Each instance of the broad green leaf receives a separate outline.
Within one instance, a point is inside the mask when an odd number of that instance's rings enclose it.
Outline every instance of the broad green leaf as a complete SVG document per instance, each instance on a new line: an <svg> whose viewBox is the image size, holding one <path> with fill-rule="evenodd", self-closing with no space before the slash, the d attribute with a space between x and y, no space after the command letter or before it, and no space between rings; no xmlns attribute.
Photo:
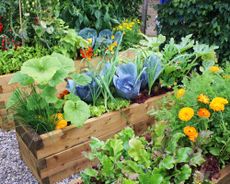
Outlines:
<svg viewBox="0 0 230 184"><path fill-rule="evenodd" d="M122 184L137 184L137 182L127 179L123 179Z"/></svg>
<svg viewBox="0 0 230 184"><path fill-rule="evenodd" d="M84 102L80 100L75 102L70 100L67 100L64 106L64 116L67 121L71 121L72 124L77 126L78 127L82 126L86 120L90 117L90 113L89 106Z"/></svg>
<svg viewBox="0 0 230 184"><path fill-rule="evenodd" d="M145 174L141 174L139 178L140 184L160 184L162 183L164 178L163 177L162 175L158 174L153 174L147 173Z"/></svg>
<svg viewBox="0 0 230 184"><path fill-rule="evenodd" d="M66 73L74 72L75 70L74 61L71 59L61 54L57 53L53 53L51 56L55 57L57 61L55 62L60 62L61 66L62 66L61 69L65 71L66 71Z"/></svg>
<svg viewBox="0 0 230 184"><path fill-rule="evenodd" d="M209 148L210 153L215 156L219 156L220 152L220 148L214 147L210 147L212 148Z"/></svg>
<svg viewBox="0 0 230 184"><path fill-rule="evenodd" d="M179 163L186 162L190 159L190 155L191 155L193 151L192 148L188 147L183 147L185 148L180 148L177 150L176 157L176 162Z"/></svg>
<svg viewBox="0 0 230 184"><path fill-rule="evenodd" d="M125 165L123 169L124 171L129 172L142 173L143 172L139 165L135 161L129 160L124 160L124 165Z"/></svg>
<svg viewBox="0 0 230 184"><path fill-rule="evenodd" d="M187 164L183 166L180 170L176 170L175 173L175 183L182 183L188 179L189 179L192 173L192 169L188 166L190 165L188 165Z"/></svg>
<svg viewBox="0 0 230 184"><path fill-rule="evenodd" d="M49 56L45 56L40 59L33 59L29 60L22 65L21 69L21 73L29 75L31 77L37 82L42 84L43 83L48 83L52 78L58 69L62 69L60 68L62 67L59 62L56 61L53 57Z"/></svg>
<svg viewBox="0 0 230 184"><path fill-rule="evenodd" d="M41 94L42 97L49 103L55 103L58 99L56 96L57 91L55 87L47 86L43 89L43 90Z"/></svg>
<svg viewBox="0 0 230 184"><path fill-rule="evenodd" d="M81 100L80 97L77 96L72 93L67 94L69 95L65 95L64 99L65 97L65 100L77 101Z"/></svg>
<svg viewBox="0 0 230 184"><path fill-rule="evenodd" d="M90 147L92 151L93 152L98 150L99 149L103 149L101 148L105 145L104 141L102 141L95 137L92 137L90 143Z"/></svg>
<svg viewBox="0 0 230 184"><path fill-rule="evenodd" d="M33 84L34 81L33 78L32 78L29 76L20 72L16 72L13 76L9 82L9 84L18 83L23 86L24 86L28 85Z"/></svg>
<svg viewBox="0 0 230 184"><path fill-rule="evenodd" d="M67 71L61 70L57 70L57 71L49 82L49 85L54 87L58 85L59 83L64 82L64 80L67 76L69 74L65 72Z"/></svg>
<svg viewBox="0 0 230 184"><path fill-rule="evenodd" d="M77 85L84 86L88 84L92 81L92 78L87 75L83 74L79 74L75 73L76 74L71 75L71 77L74 81L76 84Z"/></svg>
<svg viewBox="0 0 230 184"><path fill-rule="evenodd" d="M159 167L163 169L168 169L168 170L173 168L175 163L175 160L172 156L168 155L160 162Z"/></svg>

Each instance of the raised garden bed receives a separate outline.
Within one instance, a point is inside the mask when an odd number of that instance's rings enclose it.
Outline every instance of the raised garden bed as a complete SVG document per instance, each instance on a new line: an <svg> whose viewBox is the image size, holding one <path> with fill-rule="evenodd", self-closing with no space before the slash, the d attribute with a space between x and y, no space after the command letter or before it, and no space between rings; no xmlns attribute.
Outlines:
<svg viewBox="0 0 230 184"><path fill-rule="evenodd" d="M141 104L134 103L127 108L118 111L107 113L97 118L90 118L81 129L71 125L61 130L56 130L52 132L40 135L39 135L30 129L20 125L16 126L17 139L18 139L21 157L30 169L40 183L54 183L75 173L93 164L81 154L85 151L89 151L89 142L91 137L96 137L103 140L111 137L115 134L123 129L125 126L132 126L137 134L142 134L148 127L154 123L154 119L150 117L147 113L153 107L157 108L159 105L159 100L166 95L162 95L153 97Z"/></svg>
<svg viewBox="0 0 230 184"><path fill-rule="evenodd" d="M7 111L6 107L6 103L11 94L15 89L19 87L19 85L17 84L8 84L14 74L13 73L11 74L1 75L0 78L0 128L7 129L12 129L14 126L14 122L12 113ZM79 72L83 70L87 67L87 63L86 62L82 62L80 59L75 61L75 68L76 72ZM120 53L119 57L124 59L125 58L129 59L133 59L135 55L133 51L132 50L128 50ZM89 62L91 63L94 68L101 59L100 57L95 57ZM58 86L57 88L58 92L60 92L65 88L66 84L64 81L63 83Z"/></svg>

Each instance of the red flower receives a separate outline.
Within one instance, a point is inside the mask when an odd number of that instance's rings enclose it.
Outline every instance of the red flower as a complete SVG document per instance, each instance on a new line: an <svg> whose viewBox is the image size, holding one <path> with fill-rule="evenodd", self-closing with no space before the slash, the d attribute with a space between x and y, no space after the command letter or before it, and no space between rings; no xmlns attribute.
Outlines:
<svg viewBox="0 0 230 184"><path fill-rule="evenodd" d="M0 21L0 34L3 30L3 25Z"/></svg>
<svg viewBox="0 0 230 184"><path fill-rule="evenodd" d="M93 49L94 48L90 47L86 49L80 49L80 53L82 58L86 58L90 60L91 58L92 60L93 53Z"/></svg>
<svg viewBox="0 0 230 184"><path fill-rule="evenodd" d="M60 94L59 92L58 98L60 99L64 99L65 96L69 94L69 91L67 90L62 91Z"/></svg>

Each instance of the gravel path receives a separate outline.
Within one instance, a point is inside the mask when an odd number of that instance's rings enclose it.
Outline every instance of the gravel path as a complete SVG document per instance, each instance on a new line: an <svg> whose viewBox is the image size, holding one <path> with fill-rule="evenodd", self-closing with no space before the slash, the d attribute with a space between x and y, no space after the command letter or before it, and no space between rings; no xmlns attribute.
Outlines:
<svg viewBox="0 0 230 184"><path fill-rule="evenodd" d="M38 184L38 183L30 171L21 159L20 157L17 140L16 139L16 135L14 130L10 131L7 132L0 129L0 184ZM78 177L78 175L76 174L58 183L59 184L67 184L72 180Z"/></svg>

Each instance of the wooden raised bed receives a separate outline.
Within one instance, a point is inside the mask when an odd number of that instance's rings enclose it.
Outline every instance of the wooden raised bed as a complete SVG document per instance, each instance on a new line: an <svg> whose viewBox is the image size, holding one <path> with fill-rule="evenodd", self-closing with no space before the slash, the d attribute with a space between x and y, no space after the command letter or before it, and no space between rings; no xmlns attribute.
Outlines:
<svg viewBox="0 0 230 184"><path fill-rule="evenodd" d="M41 184L54 183L71 175L93 164L81 154L84 151L89 151L89 142L92 136L104 140L113 136L127 126L133 127L137 134L142 134L148 127L154 123L154 119L146 114L152 107L156 108L159 107L159 101L164 95L159 96L148 99L145 103L139 104L133 104L126 108L118 111L107 113L97 118L90 118L81 129L71 125L61 130L57 130L41 135L36 134L33 130L24 127L20 125L16 126L16 131L21 157L37 179Z"/></svg>
<svg viewBox="0 0 230 184"><path fill-rule="evenodd" d="M8 84L14 74L7 74L5 75L1 75L0 78L0 128L6 129L6 130L10 129L14 127L14 122L12 113L6 110L5 105L6 107L6 103L11 94L15 89L19 87L19 85L17 84ZM134 59L135 54L132 50L128 50L120 53L119 57L122 59ZM76 60L75 63L75 71L78 72L79 72L86 68L87 66L86 62L82 62L81 60ZM101 59L100 57L95 57L97 58L93 58L90 62L94 68ZM60 92L63 90L64 90L66 84L64 82L57 87L58 92Z"/></svg>

